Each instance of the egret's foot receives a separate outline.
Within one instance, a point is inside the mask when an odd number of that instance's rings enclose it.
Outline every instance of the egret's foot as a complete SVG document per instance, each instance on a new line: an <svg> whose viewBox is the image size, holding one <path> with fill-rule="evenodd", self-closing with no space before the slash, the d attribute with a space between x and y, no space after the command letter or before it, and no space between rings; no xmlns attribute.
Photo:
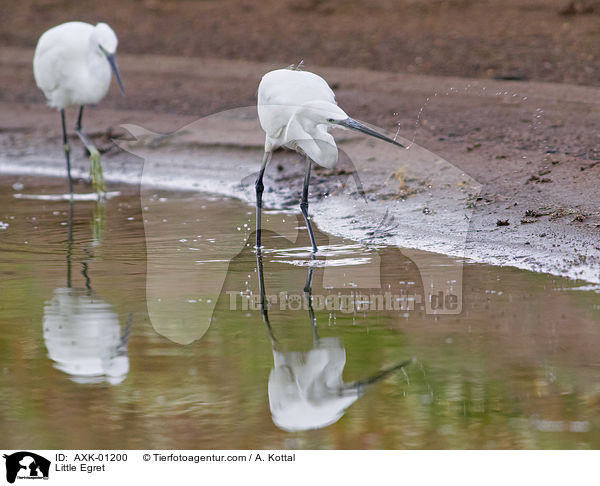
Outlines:
<svg viewBox="0 0 600 486"><path fill-rule="evenodd" d="M106 192L106 187L104 179L103 174L101 163L101 157L99 152L95 149L91 151L90 159L91 163L90 172L90 176L92 183L93 189L99 196L103 198Z"/></svg>

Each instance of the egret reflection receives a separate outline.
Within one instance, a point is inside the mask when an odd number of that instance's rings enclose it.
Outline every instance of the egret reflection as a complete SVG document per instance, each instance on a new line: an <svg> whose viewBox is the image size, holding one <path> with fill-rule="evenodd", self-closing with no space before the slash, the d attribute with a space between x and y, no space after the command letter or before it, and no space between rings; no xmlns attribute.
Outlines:
<svg viewBox="0 0 600 486"><path fill-rule="evenodd" d="M313 348L307 352L283 351L274 334L269 318L265 288L262 257L261 253L257 251L257 263L261 301L261 314L271 337L274 363L268 382L269 403L273 421L277 427L290 432L320 429L336 423L350 406L367 391L369 386L382 380L394 372L409 364L411 360L405 361L380 371L365 380L344 383L343 372L346 362L346 352L339 338L320 338L318 334L317 323L312 304L312 285L313 267L309 266L308 275L304 290L313 336Z"/></svg>
<svg viewBox="0 0 600 486"><path fill-rule="evenodd" d="M45 304L43 316L43 334L49 358L53 360L56 368L69 375L75 383L97 383L106 382L112 385L116 385L124 381L129 371L129 360L127 349L132 320L131 314L122 334L118 314L114 312L113 307L97 295L92 289L87 266L84 262L81 273L85 280L85 287L72 287L72 269L71 259L73 248L73 202L70 202L69 225L67 252L67 287L54 289L53 297Z"/></svg>

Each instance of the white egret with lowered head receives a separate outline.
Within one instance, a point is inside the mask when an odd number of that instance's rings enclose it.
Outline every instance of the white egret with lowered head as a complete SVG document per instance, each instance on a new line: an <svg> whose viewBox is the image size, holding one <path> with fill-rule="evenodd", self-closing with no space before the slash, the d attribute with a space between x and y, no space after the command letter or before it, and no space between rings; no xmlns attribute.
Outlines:
<svg viewBox="0 0 600 486"><path fill-rule="evenodd" d="M310 179L311 166L313 162L330 169L337 163L338 151L334 138L328 131L335 127L355 130L404 148L404 146L388 137L371 129L351 118L338 106L333 92L325 80L314 73L289 68L271 71L263 76L258 89L258 116L261 125L266 134L264 155L261 168L256 183L256 246L259 253L261 246L261 215L264 172L274 150L280 147L286 147L306 155L307 162L301 203L300 207L306 222L313 250L318 252L308 213L308 190Z"/></svg>
<svg viewBox="0 0 600 486"><path fill-rule="evenodd" d="M65 154L70 193L73 193L70 165L70 147L68 143L65 118L65 108L74 105L80 106L76 127L76 132L90 154L92 182L96 191L100 194L106 191L101 165L99 152L82 129L83 109L85 105L98 103L108 92L113 71L122 93L125 94L115 57L118 41L116 34L106 23L99 23L95 26L84 22L69 22L53 27L42 34L37 44L33 61L33 71L37 85L44 93L50 106L59 109L61 113L63 136L63 145Z"/></svg>

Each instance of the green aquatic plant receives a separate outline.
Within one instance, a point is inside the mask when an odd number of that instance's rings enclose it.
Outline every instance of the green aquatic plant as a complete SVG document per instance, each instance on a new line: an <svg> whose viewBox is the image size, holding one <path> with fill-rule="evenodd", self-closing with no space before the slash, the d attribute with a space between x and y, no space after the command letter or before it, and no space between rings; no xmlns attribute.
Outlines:
<svg viewBox="0 0 600 486"><path fill-rule="evenodd" d="M98 195L103 196L106 192L106 186L104 178L103 173L101 162L101 158L100 154L98 150L94 148L90 154L91 167L90 165L90 176L93 188L93 189Z"/></svg>

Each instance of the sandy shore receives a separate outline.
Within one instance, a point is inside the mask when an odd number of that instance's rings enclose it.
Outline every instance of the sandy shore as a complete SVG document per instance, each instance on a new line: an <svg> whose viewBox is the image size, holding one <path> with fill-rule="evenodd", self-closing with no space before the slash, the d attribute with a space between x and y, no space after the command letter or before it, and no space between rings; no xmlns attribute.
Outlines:
<svg viewBox="0 0 600 486"><path fill-rule="evenodd" d="M312 208L320 229L360 241L413 247L471 258L478 261L514 266L600 282L600 196L596 187L600 169L597 127L600 121L598 89L560 84L468 79L309 66L332 83L341 106L353 116L401 137L412 148L402 152L348 133L339 133L344 156L337 171L316 170L312 194ZM252 105L261 74L278 66L272 63L151 56L119 56L128 96L123 99L114 88L100 107L89 109L85 125L100 146L111 149L103 156L107 180L138 184L220 192L252 201L253 176L260 162L262 138L251 108L211 117L207 115ZM64 176L57 114L45 106L31 76L31 49L7 48L0 53L0 64L7 75L1 83L17 87L0 100L0 172ZM268 174L267 203L274 207L296 208L302 167L290 153L278 153ZM128 136L124 124L142 127L162 137L131 127L144 141L128 148L142 158L116 148L110 138ZM85 177L88 161L74 138L75 171ZM359 181L365 194L362 198L355 181Z"/></svg>

